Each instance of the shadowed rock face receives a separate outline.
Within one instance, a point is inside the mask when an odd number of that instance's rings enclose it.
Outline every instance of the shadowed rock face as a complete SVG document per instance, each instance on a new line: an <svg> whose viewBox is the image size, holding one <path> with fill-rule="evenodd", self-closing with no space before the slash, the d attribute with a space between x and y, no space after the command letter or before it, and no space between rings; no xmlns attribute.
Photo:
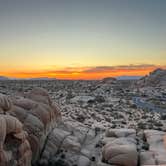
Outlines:
<svg viewBox="0 0 166 166"><path fill-rule="evenodd" d="M0 166L11 166L15 165L24 166L29 166L37 161L39 157L48 135L55 128L57 123L61 117L59 108L52 102L48 94L44 89L40 88L36 88L24 95L24 97L20 96L12 97L11 98L4 95L0 94Z"/></svg>

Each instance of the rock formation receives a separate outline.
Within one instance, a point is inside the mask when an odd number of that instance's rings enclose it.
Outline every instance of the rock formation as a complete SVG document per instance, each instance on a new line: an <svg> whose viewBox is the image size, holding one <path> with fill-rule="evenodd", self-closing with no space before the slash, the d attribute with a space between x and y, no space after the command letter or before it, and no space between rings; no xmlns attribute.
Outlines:
<svg viewBox="0 0 166 166"><path fill-rule="evenodd" d="M32 155L31 147L28 140L28 136L27 132L23 129L23 126L21 122L16 118L10 115L3 113L1 114L0 115L0 165L3 166L13 165L16 166L29 166L31 165L31 161ZM0 105L2 110L5 111L9 110L8 111L12 108L10 100L5 96L3 95L1 95L1 103Z"/></svg>
<svg viewBox="0 0 166 166"><path fill-rule="evenodd" d="M151 87L155 86L159 86L157 87L161 86L165 86L166 84L166 70L164 69L157 69L155 70L148 75L144 77L143 77L139 80L137 82L137 86L153 86Z"/></svg>
<svg viewBox="0 0 166 166"><path fill-rule="evenodd" d="M1 110L0 119L0 153L0 165L5 166L11 166L15 165L24 166L30 166L32 159L32 163L36 163L45 144L46 139L50 132L55 128L58 121L61 117L59 108L52 102L48 94L44 89L40 88L36 88L31 91L21 96L12 97L10 98L4 95L0 94L0 112Z"/></svg>

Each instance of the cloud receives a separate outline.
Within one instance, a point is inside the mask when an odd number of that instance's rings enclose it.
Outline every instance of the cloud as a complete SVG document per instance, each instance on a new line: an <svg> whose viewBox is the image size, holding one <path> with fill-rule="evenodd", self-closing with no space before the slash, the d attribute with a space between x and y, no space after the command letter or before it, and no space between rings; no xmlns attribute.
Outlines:
<svg viewBox="0 0 166 166"><path fill-rule="evenodd" d="M153 68L157 68L157 66L155 65L148 64L134 65L130 64L132 65L127 65L111 66L101 66L93 67L87 70L85 70L85 72L90 73L97 72L112 71L125 70L123 71L127 70L125 71L132 70L139 70L137 69L142 70Z"/></svg>

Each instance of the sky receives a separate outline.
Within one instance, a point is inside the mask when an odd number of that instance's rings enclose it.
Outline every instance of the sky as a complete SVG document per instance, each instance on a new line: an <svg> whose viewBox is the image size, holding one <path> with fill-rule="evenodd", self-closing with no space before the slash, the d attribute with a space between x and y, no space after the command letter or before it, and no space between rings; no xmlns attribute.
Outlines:
<svg viewBox="0 0 166 166"><path fill-rule="evenodd" d="M19 78L46 77L53 77L61 79L99 79L110 76L114 77L124 75L145 75L157 68L166 68L166 0L0 0L0 75Z"/></svg>

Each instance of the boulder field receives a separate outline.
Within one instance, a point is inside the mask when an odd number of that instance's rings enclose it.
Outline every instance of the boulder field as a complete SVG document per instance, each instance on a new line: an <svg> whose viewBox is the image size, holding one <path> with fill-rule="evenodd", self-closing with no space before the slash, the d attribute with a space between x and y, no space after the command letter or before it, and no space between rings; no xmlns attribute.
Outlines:
<svg viewBox="0 0 166 166"><path fill-rule="evenodd" d="M77 166L135 166L158 165L166 165L166 133L161 131L153 130L145 130L137 131L134 129L129 129L125 128L115 129L109 128L106 130L97 127L95 128L91 128L86 126L80 122L65 118L61 116L61 109L57 104L53 102L45 89L39 88L35 88L30 91L20 94L17 96L7 96L0 93L0 166Z"/></svg>

